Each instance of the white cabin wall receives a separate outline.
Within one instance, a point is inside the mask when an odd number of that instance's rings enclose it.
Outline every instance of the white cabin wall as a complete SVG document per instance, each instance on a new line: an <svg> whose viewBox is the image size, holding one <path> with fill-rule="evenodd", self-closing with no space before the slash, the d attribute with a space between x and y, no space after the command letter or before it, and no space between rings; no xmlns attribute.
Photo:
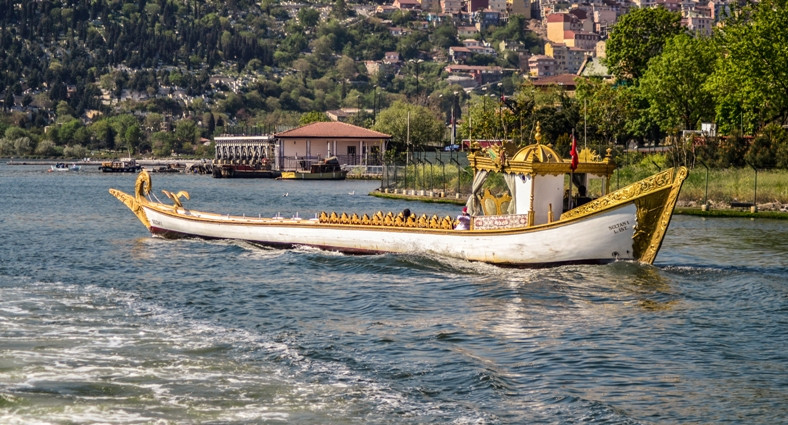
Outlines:
<svg viewBox="0 0 788 425"><path fill-rule="evenodd" d="M535 191L534 198L534 224L543 224L548 222L548 217L549 205L552 204L553 217L555 221L560 216L563 211L564 185L564 174L555 176L551 175L540 175L535 177L534 186ZM520 176L516 182L516 214L526 214L530 211L531 188L531 180L534 176Z"/></svg>
<svg viewBox="0 0 788 425"><path fill-rule="evenodd" d="M515 190L516 194L515 204L516 202L516 214L527 214L530 208L531 184L532 175L520 175L516 180Z"/></svg>
<svg viewBox="0 0 788 425"><path fill-rule="evenodd" d="M564 193L564 174L556 176L550 175L541 175L536 177L536 196L534 201L535 219L534 224L543 224L548 222L548 217L549 205L552 204L553 218L555 221L562 213Z"/></svg>

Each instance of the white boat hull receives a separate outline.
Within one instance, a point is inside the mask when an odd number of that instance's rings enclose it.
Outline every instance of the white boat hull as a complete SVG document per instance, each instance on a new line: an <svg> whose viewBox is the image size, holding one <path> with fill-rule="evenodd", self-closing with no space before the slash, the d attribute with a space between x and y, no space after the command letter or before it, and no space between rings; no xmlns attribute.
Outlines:
<svg viewBox="0 0 788 425"><path fill-rule="evenodd" d="M434 230L364 226L342 226L320 223L316 220L231 217L190 211L180 208L170 213L153 207L143 207L153 233L171 237L182 236L223 239L238 239L271 246L309 246L329 250L353 253L424 253L489 263L533 266L560 263L599 263L633 259L633 233L637 223L635 206L630 204L593 216L558 225L535 226L529 229L481 231Z"/></svg>

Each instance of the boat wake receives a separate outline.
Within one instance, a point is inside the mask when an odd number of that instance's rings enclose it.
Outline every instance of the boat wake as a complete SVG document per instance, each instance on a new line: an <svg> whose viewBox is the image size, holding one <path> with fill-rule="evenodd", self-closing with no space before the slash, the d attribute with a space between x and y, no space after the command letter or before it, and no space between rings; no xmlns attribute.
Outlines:
<svg viewBox="0 0 788 425"><path fill-rule="evenodd" d="M32 423L43 415L54 422L87 423L99 418L105 423L189 421L220 423L280 422L328 423L363 411L374 422L406 410L417 417L429 417L437 411L448 411L449 407L415 399L409 394L390 388L388 383L357 370L340 359L317 357L301 351L305 341L219 325L214 322L189 318L176 311L141 299L137 294L87 285L39 282L30 282L15 288L0 288L0 327L23 336L3 343L5 354L14 360L0 369L0 404L9 408L0 413L1 423ZM465 412L469 420L479 422L482 412ZM95 410L95 400L101 399L101 412Z"/></svg>

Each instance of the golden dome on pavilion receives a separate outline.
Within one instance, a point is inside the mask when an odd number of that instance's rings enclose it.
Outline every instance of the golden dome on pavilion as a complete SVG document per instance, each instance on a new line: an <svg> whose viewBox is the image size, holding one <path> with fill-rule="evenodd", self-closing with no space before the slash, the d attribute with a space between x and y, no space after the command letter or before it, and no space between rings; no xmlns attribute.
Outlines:
<svg viewBox="0 0 788 425"><path fill-rule="evenodd" d="M558 163L563 162L561 157L552 147L538 143L520 148L509 161L514 162L527 162Z"/></svg>

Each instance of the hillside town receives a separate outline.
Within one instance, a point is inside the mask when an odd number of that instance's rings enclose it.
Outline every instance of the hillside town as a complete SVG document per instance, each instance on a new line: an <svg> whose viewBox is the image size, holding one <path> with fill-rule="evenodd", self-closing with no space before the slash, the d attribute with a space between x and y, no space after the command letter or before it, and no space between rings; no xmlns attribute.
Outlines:
<svg viewBox="0 0 788 425"><path fill-rule="evenodd" d="M338 121L393 136L386 152L455 147L464 139L509 139L521 144L531 141L538 122L545 137L566 151L571 135L581 133L591 143L625 148L662 145L683 134L756 136L769 125L783 126L788 116L788 97L777 83L784 80L784 43L761 42L785 37L785 28L771 28L784 13L778 4L716 1L594 1L579 3L520 0L398 0L383 4L334 0L318 4L276 1L190 2L163 0L132 2L7 1L7 13L0 16L0 45L5 53L0 76L0 156L80 157L118 151L161 157L173 155L214 156L217 135L271 135L317 121ZM744 152L766 167L781 164L783 154L760 155L745 136L731 155L714 155L721 166L744 164ZM726 150L703 142L700 146L712 153ZM745 41L757 40L757 53ZM355 154L366 158L362 145ZM417 127L406 132L406 121ZM768 141L771 150L781 143ZM771 65L762 69L764 56Z"/></svg>
<svg viewBox="0 0 788 425"><path fill-rule="evenodd" d="M445 64L446 82L470 90L499 81L506 75L517 74L542 84L573 85L572 75L611 77L601 59L605 57L606 42L610 29L620 17L634 8L662 7L668 10L681 13L683 26L691 33L707 37L730 9L728 0L591 1L580 3L520 0L396 0L392 3L376 6L367 4L347 5L359 19L379 19L394 38L402 38L414 32L427 32L438 25L451 24L455 29L459 45L419 53L418 59L404 59L398 51L387 51L381 60L362 60L368 76L387 72L396 74L409 63L436 62ZM161 85L154 91L123 88L117 94L113 88L101 87L102 104L109 106L126 101L142 101L152 98L167 98L186 105L198 102L212 103L211 95L224 89L234 92L240 92L258 82L261 77L253 75L234 76L215 74L209 77L210 90L200 93L175 85ZM526 46L520 41L502 40L496 43L485 40L484 33L487 28L505 26L515 15L528 20L528 28L538 37L536 46ZM36 107L35 102L26 101L25 97L34 97L39 93L33 88L5 99L5 109L25 110ZM317 9L323 18L329 15L330 6L316 7L310 4L288 3L284 7L291 18L296 19L302 9ZM476 62L495 63L497 57L515 53L518 66L477 65ZM389 18L399 11L408 17L406 24L394 25ZM274 77L290 74L292 69L274 67ZM135 69L122 64L115 67L118 72L134 73ZM166 66L157 69L166 72L184 72L180 67ZM77 86L73 84L65 86L68 96L76 94ZM95 115L95 111L84 116L88 122Z"/></svg>
<svg viewBox="0 0 788 425"><path fill-rule="evenodd" d="M396 10L418 11L425 21L422 25L450 22L455 26L462 45L450 47L447 52L436 52L430 60L441 61L445 53L450 63L446 68L450 81L469 89L499 80L506 72L520 72L536 80L545 79L551 83L571 84L573 78L559 77L564 74L610 77L600 59L605 57L605 48L608 32L621 16L633 8L662 7L668 10L681 13L683 26L691 33L709 37L713 29L730 9L726 0L698 1L660 0L656 1L594 1L578 3L520 0L441 0L396 0L390 5L376 7L377 14L385 16ZM482 35L485 28L504 25L513 15L520 15L531 21L530 28L542 37L544 54L532 54L521 43L505 41L495 44L485 41ZM479 55L495 56L515 52L519 59L519 68L507 69L497 66L475 66L466 64L471 57ZM382 67L401 64L397 52L388 52L384 61L369 61L366 68L373 73ZM399 35L407 33L408 29L391 27L392 34Z"/></svg>

